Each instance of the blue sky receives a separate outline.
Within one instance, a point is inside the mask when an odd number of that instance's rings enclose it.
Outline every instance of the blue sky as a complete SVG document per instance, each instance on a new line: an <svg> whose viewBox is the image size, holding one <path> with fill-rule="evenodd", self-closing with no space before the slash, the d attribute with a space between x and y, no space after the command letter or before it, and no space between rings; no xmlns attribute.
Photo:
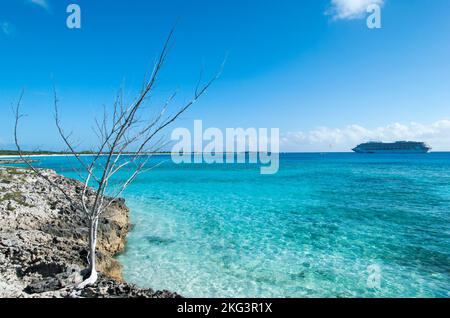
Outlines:
<svg viewBox="0 0 450 318"><path fill-rule="evenodd" d="M145 72L153 63L169 30L178 21L174 45L161 78L154 102L161 100L175 89L180 90L179 103L189 97L203 67L208 75L215 72L228 51L228 60L222 75L205 97L175 125L190 127L194 119L202 119L205 126L224 128L229 127L281 128L283 151L346 151L359 142L371 139L395 140L400 139L418 139L430 142L436 150L450 150L450 18L450 2L446 0L283 0L212 1L208 0L129 1L83 0L9 0L0 2L0 148L9 148L12 142L13 117L10 106L18 97L22 88L26 90L23 107L28 116L21 127L21 139L28 148L58 149L61 145L55 137L52 113L52 84L56 84L59 93L63 123L67 128L75 130L81 141L87 144L92 142L92 118L102 110L104 104L111 104L118 86L124 84L130 97L140 86ZM382 4L382 29L367 29L365 8L370 1ZM74 31L66 27L66 7L71 2L81 6L82 29Z"/></svg>

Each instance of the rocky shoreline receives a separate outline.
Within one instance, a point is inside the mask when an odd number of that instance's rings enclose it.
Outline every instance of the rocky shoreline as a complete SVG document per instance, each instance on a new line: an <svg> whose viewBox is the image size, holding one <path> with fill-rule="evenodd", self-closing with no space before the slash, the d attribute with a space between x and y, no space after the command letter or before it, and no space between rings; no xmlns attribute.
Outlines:
<svg viewBox="0 0 450 318"><path fill-rule="evenodd" d="M74 285L82 281L86 274L87 260L87 224L82 212L73 208L59 191L51 187L47 181L25 168L0 167L0 297L51 298L74 297L86 297L113 298L122 297L171 298L180 296L168 291L155 291L151 289L141 289L123 281L120 263L113 257L124 251L126 238L129 228L129 211L122 199L110 208L100 222L99 229L98 256L98 269L102 273L96 285L74 293ZM80 182L63 177L50 170L44 170L46 175L74 196L81 191L83 186Z"/></svg>
<svg viewBox="0 0 450 318"><path fill-rule="evenodd" d="M37 160L25 159L0 159L0 163L1 165L18 164L31 163L35 163L39 162Z"/></svg>

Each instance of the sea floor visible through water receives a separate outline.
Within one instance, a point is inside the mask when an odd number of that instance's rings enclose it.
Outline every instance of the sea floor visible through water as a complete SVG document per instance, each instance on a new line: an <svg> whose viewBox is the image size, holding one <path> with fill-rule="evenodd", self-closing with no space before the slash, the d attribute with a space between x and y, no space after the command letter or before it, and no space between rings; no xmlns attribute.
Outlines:
<svg viewBox="0 0 450 318"><path fill-rule="evenodd" d="M123 194L131 211L132 230L129 234L125 253L118 257L124 268L124 279L143 287L171 290L188 297L450 297L450 153L435 153L419 155L362 155L346 153L331 154L281 154L280 171L274 176L261 175L257 164L230 164L216 165L196 164L174 165L168 156L156 156L152 162L165 161L159 167L140 176ZM76 177L72 170L73 158L51 157L39 157L39 166L54 169L65 176Z"/></svg>

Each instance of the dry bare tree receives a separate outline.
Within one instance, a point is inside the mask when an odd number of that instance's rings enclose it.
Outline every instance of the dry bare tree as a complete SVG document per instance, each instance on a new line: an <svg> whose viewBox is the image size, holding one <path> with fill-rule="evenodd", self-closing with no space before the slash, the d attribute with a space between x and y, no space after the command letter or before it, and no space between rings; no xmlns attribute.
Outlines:
<svg viewBox="0 0 450 318"><path fill-rule="evenodd" d="M76 170L84 185L83 190L79 196L75 198L40 170L36 168L28 161L24 161L32 171L43 178L51 185L63 193L72 206L83 211L89 224L89 254L88 259L90 274L88 278L76 287L81 288L95 283L98 278L96 263L96 249L99 217L120 197L129 184L133 182L139 174L155 166L149 167L148 162L151 153L159 150L163 144L164 139L160 138L161 132L194 104L207 90L220 75L221 70L209 80L202 84L201 76L191 99L173 112L167 112L168 107L174 99L175 94L171 95L163 106L158 107L156 114L149 120L144 119L144 105L154 88L160 72L166 60L172 40L173 29L169 35L150 75L145 78L143 87L134 101L129 106L124 105L123 96L123 89L118 93L113 108L108 112L105 108L102 120L95 120L95 130L99 140L90 160L84 160L77 151L71 134L66 134L61 124L56 90L54 90L54 100L55 122L59 135L67 148L68 152L76 158L77 163L81 168ZM18 129L20 120L23 116L20 111L23 92L15 108L15 126L14 131L15 143L20 157L24 160L24 155L18 139ZM125 169L130 171L122 182L110 182L112 177Z"/></svg>

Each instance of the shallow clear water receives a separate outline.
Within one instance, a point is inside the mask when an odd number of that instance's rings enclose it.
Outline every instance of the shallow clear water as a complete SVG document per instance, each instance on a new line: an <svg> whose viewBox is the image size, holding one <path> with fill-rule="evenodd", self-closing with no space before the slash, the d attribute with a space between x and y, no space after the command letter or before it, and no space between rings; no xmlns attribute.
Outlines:
<svg viewBox="0 0 450 318"><path fill-rule="evenodd" d="M169 161L136 180L124 195L131 210L133 229L129 235L126 252L118 258L123 265L125 279L140 286L172 290L189 297L406 297L450 297L450 153L436 153L424 155L293 154L281 155L280 172L273 176L260 175L257 165L174 165ZM65 158L43 158L40 166L50 167L68 176L74 177ZM380 288L369 288L367 282L370 274L368 266L380 266ZM170 157L155 157L154 161L166 160Z"/></svg>

